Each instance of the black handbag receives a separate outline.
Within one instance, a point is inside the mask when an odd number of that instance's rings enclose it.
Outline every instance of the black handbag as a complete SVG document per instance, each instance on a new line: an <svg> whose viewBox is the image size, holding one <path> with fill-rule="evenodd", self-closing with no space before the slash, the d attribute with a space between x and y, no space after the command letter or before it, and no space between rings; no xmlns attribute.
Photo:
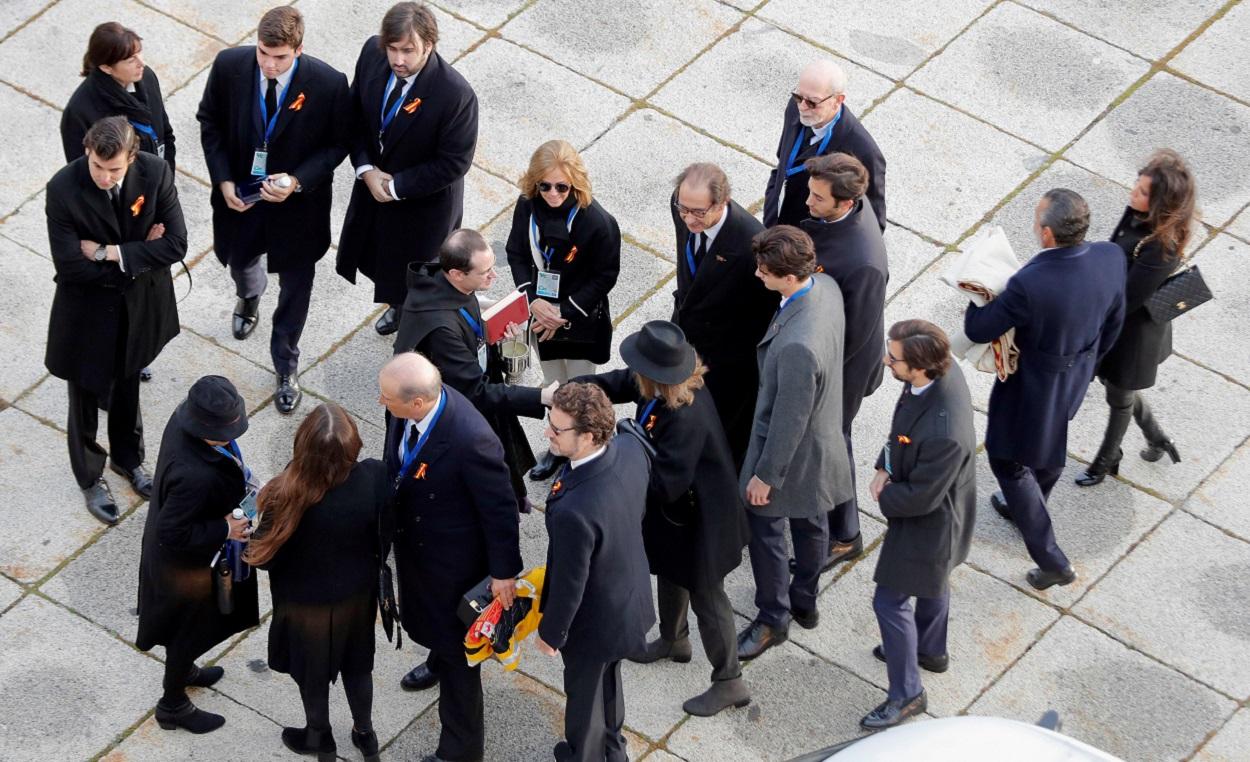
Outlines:
<svg viewBox="0 0 1250 762"><path fill-rule="evenodd" d="M1213 295L1202 276L1197 266L1192 264L1176 271L1151 295L1147 298L1143 306L1150 318L1157 323L1166 323L1213 299ZM1133 251L1133 258L1136 259L1143 245L1151 236L1147 236L1138 242ZM1183 257L1180 265L1186 264Z"/></svg>
<svg viewBox="0 0 1250 762"><path fill-rule="evenodd" d="M542 343L551 346L557 345L568 347L593 347L605 341L610 342L612 329L610 319L607 314L606 302L602 300L590 310L587 316L571 320L564 326L556 331L552 337Z"/></svg>
<svg viewBox="0 0 1250 762"><path fill-rule="evenodd" d="M395 642L397 651L402 647L402 626L398 626L399 615L393 573L387 561L387 548L383 538L383 517L379 515L377 541L379 566L377 595L382 624L388 642ZM385 502L382 511L389 511L390 503Z"/></svg>

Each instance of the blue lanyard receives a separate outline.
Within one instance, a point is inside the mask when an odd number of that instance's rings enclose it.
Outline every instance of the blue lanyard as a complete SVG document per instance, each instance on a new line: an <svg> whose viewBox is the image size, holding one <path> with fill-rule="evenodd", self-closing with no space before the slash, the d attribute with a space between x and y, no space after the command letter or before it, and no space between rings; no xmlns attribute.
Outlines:
<svg viewBox="0 0 1250 762"><path fill-rule="evenodd" d="M549 271L554 251L553 247L548 247L540 252ZM575 205L568 216L566 222L566 229L571 233L571 225L578 212L580 207ZM536 248L538 239L536 219L533 213L531 215L531 232Z"/></svg>
<svg viewBox="0 0 1250 762"><path fill-rule="evenodd" d="M638 422L644 424L651 412L657 404L658 399L652 399L642 410L638 417Z"/></svg>
<svg viewBox="0 0 1250 762"><path fill-rule="evenodd" d="M391 92L392 87L398 87L402 89L406 85L398 82L394 73L392 72L388 80L388 86L385 92L382 103L381 120L379 132L384 132L396 115L404 100L403 96L396 99L394 104L388 113L385 109L386 96Z"/></svg>
<svg viewBox="0 0 1250 762"><path fill-rule="evenodd" d="M277 95L277 109L271 118L267 112L264 89L258 87L258 95L260 112L262 117L262 122L265 126L264 139L264 148L267 149L269 139L275 127L289 89L299 65L299 57L294 59L291 71L291 75L286 86L281 87Z"/></svg>
<svg viewBox="0 0 1250 762"><path fill-rule="evenodd" d="M407 430L405 425L402 442L405 450L401 467L396 479L396 488L400 485L407 476L417 456L430 436L444 409L447 397L446 392L441 391L438 405L424 432L419 436L418 440L411 450L407 450Z"/></svg>
<svg viewBox="0 0 1250 762"><path fill-rule="evenodd" d="M153 126L149 125L133 120L129 120L129 123L137 130L148 136L152 141L154 145L158 146L162 144Z"/></svg>
<svg viewBox="0 0 1250 762"><path fill-rule="evenodd" d="M462 307L458 310L479 340L483 339L483 331L480 323L472 317L468 311Z"/></svg>
<svg viewBox="0 0 1250 762"><path fill-rule="evenodd" d="M792 176L805 170L804 164L795 165L795 161L797 157L804 138L803 132L801 129L794 144L787 163L785 173L787 177ZM817 149L816 156L822 155L828 146L834 130L842 115L842 111L840 108L838 113L830 124L824 137L821 141Z"/></svg>
<svg viewBox="0 0 1250 762"><path fill-rule="evenodd" d="M809 281L808 285L791 295L778 309L778 315L789 305L797 301L808 293L814 285L814 279Z"/></svg>
<svg viewBox="0 0 1250 762"><path fill-rule="evenodd" d="M240 450L235 440L231 440L228 445L229 449L218 445L213 445L213 449L233 460L243 473L245 482L250 485L252 480L252 471L244 464Z"/></svg>
<svg viewBox="0 0 1250 762"><path fill-rule="evenodd" d="M697 271L697 267L692 250L692 241L699 234L690 233L688 237L685 249L685 256L692 279L695 277Z"/></svg>

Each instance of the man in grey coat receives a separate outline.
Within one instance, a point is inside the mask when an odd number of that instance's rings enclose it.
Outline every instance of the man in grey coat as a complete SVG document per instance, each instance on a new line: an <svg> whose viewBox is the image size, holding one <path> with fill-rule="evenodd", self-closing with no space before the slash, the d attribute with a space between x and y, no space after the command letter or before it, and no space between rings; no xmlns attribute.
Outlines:
<svg viewBox="0 0 1250 762"><path fill-rule="evenodd" d="M927 702L918 669L944 673L949 665L946 645L950 573L968 554L975 518L976 494L976 438L969 389L958 366L951 362L949 340L938 326L923 320L905 320L890 327L884 363L905 386L894 410L890 433L878 458L870 491L889 523L874 576L877 587L873 601L883 643L873 651L875 657L887 663L888 698L860 721L864 729L875 730L891 727L925 710Z"/></svg>
<svg viewBox="0 0 1250 762"><path fill-rule="evenodd" d="M842 296L835 281L817 272L812 238L794 226L780 225L761 232L751 241L759 279L782 298L777 312L757 348L760 381L751 436L740 476L740 485L746 495L751 533L749 549L756 585L757 618L738 637L739 660L750 660L787 638L791 618L809 630L817 625L816 595L818 579L829 546L825 512L850 497L852 487L850 465L842 433L842 368L845 321ZM791 581L783 532L788 518L795 554L795 570Z"/></svg>

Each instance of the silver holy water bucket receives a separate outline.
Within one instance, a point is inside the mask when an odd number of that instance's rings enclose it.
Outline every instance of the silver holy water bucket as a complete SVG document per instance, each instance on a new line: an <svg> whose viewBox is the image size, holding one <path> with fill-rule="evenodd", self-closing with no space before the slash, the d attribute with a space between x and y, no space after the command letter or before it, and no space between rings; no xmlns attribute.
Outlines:
<svg viewBox="0 0 1250 762"><path fill-rule="evenodd" d="M522 338L504 340L500 346L502 356L505 364L506 382L510 384L518 384L529 366L530 354L530 345Z"/></svg>

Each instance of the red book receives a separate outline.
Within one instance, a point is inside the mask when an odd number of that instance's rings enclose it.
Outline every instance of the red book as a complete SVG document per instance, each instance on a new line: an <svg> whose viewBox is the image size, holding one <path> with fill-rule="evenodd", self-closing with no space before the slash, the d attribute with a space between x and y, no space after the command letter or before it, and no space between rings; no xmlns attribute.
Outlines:
<svg viewBox="0 0 1250 762"><path fill-rule="evenodd" d="M504 338L508 324L514 323L522 325L528 321L530 316L527 298L523 291L517 290L510 293L482 312L482 317L485 324L486 340L488 344L495 344Z"/></svg>

